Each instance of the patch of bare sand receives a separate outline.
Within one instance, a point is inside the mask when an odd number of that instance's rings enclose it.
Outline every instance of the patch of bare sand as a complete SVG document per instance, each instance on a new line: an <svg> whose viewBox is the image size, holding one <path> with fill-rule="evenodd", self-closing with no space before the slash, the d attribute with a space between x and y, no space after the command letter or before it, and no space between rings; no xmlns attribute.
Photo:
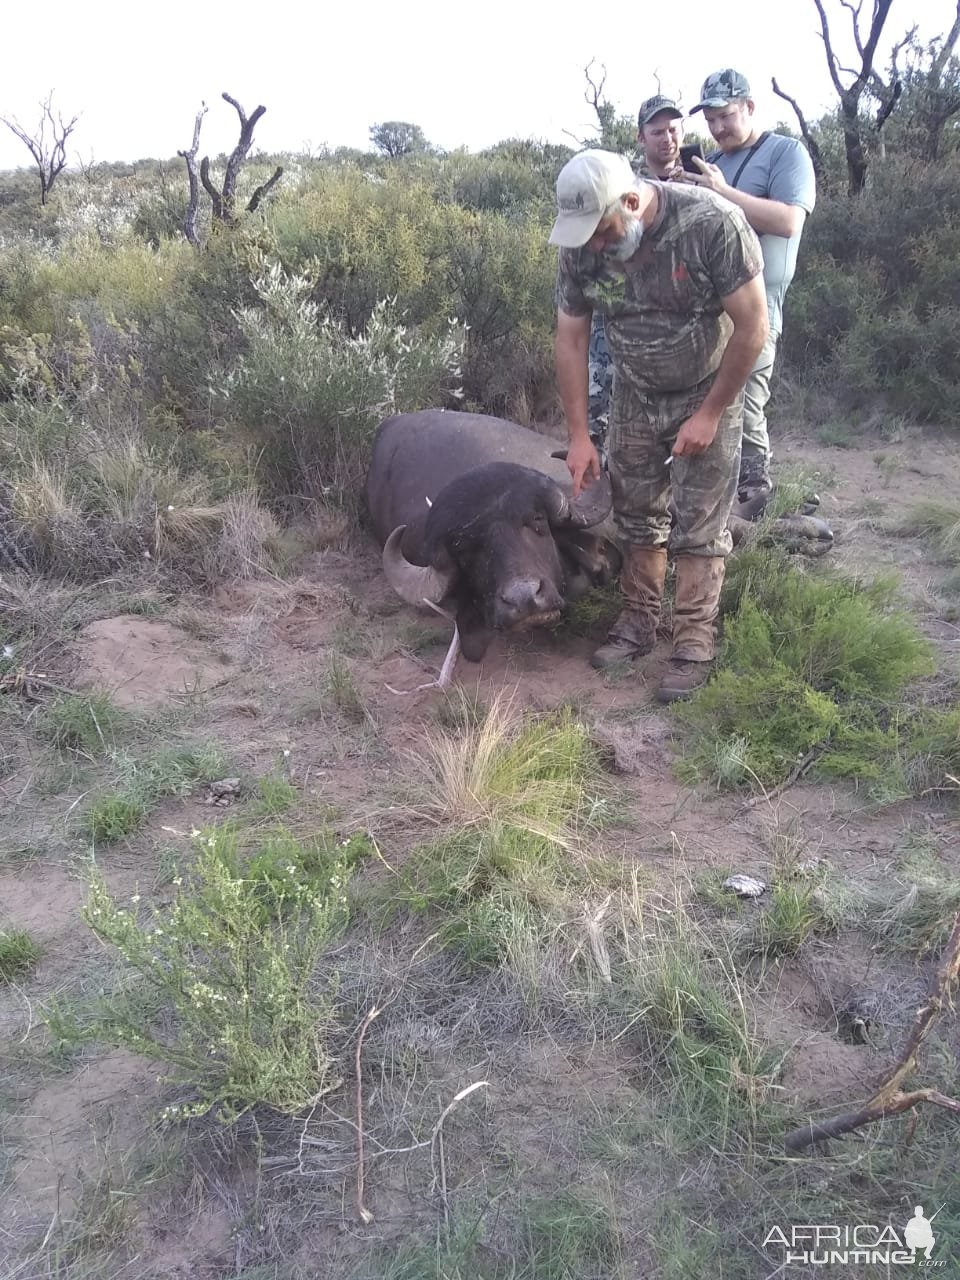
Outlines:
<svg viewBox="0 0 960 1280"><path fill-rule="evenodd" d="M18 1156L14 1164L8 1198L9 1224L12 1228L34 1218L48 1222L55 1211L67 1215L74 1209L84 1176L95 1175L106 1159L120 1156L142 1136L144 1117L158 1101L157 1067L119 1048L83 1065L69 1075L41 1085L14 1123Z"/></svg>
<svg viewBox="0 0 960 1280"><path fill-rule="evenodd" d="M77 636L77 673L74 681L81 687L98 687L106 689L120 706L131 709L157 707L182 693L207 690L225 679L225 664L217 660L206 647L193 640L180 628L161 620L133 615L120 615L88 624Z"/></svg>

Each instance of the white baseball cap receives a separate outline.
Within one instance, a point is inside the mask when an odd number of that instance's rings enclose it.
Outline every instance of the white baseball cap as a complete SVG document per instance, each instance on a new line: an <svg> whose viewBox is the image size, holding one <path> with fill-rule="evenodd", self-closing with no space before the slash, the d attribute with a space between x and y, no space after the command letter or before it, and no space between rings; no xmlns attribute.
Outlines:
<svg viewBox="0 0 960 1280"><path fill-rule="evenodd" d="M599 149L588 149L572 157L560 172L556 185L558 215L549 238L549 243L567 248L580 248L593 236L607 208L622 196L636 187L637 181L629 161L625 156Z"/></svg>

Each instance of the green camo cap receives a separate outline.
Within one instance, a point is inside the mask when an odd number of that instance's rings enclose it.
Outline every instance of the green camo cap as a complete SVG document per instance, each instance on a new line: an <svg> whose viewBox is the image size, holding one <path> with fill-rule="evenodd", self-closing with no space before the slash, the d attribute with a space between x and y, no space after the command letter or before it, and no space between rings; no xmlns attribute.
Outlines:
<svg viewBox="0 0 960 1280"><path fill-rule="evenodd" d="M700 101L691 110L691 114L706 108L718 108L727 106L730 102L749 98L751 94L749 82L743 74L731 68L727 68L712 74L706 78L701 88Z"/></svg>
<svg viewBox="0 0 960 1280"><path fill-rule="evenodd" d="M664 111L669 112L673 118L682 118L683 114L675 100L661 94L657 94L643 102L639 109L638 124L641 129L656 115Z"/></svg>

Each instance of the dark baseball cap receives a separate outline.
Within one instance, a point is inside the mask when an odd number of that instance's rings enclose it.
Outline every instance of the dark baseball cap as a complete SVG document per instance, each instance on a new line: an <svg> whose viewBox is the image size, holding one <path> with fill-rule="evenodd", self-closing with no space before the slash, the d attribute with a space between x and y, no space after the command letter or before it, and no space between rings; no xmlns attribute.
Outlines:
<svg viewBox="0 0 960 1280"><path fill-rule="evenodd" d="M741 73L731 68L727 68L714 73L707 77L702 86L699 103L690 110L692 114L704 108L718 108L726 106L732 102L750 98L751 90L747 78Z"/></svg>
<svg viewBox="0 0 960 1280"><path fill-rule="evenodd" d="M640 105L638 117L638 126L642 128L656 115L664 111L669 111L674 118L682 118L683 114L675 100L661 94L657 94L647 99Z"/></svg>

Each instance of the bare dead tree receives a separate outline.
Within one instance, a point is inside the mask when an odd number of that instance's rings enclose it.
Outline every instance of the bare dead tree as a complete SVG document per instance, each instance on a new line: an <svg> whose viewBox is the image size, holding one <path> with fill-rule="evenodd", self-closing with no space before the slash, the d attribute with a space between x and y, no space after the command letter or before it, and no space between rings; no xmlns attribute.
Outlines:
<svg viewBox="0 0 960 1280"><path fill-rule="evenodd" d="M584 93L585 100L595 113L599 135L599 144L602 148L627 154L635 151L637 130L635 118L631 116L618 116L615 104L603 96L607 73L606 65L601 64L599 79L593 71L594 59L583 68L587 84ZM592 139L577 139L582 147L592 145Z"/></svg>
<svg viewBox="0 0 960 1280"><path fill-rule="evenodd" d="M773 92L791 105L797 118L801 133L812 161L818 188L822 191L829 190L829 181L821 150L817 141L811 132L807 121L797 101L779 87L776 77L773 77L771 83Z"/></svg>
<svg viewBox="0 0 960 1280"><path fill-rule="evenodd" d="M203 102L195 120L192 144L190 150L179 150L177 154L185 160L188 174L189 192L188 206L183 219L182 228L186 239L196 247L200 246L197 228L197 221L199 206L199 183L196 159L199 148L199 142L202 122L208 108Z"/></svg>
<svg viewBox="0 0 960 1280"><path fill-rule="evenodd" d="M873 0L872 16L866 38L861 35L860 24L863 1L840 0L841 6L850 14L853 40L860 62L859 70L842 66L834 49L829 23L823 0L812 0L820 17L821 33L829 73L839 98L841 123L843 129L848 176L848 187L851 195L859 195L864 188L868 166L864 141L865 125L860 108L862 96L875 82L874 60L878 44L893 0ZM849 84L844 84L841 76L852 77Z"/></svg>
<svg viewBox="0 0 960 1280"><path fill-rule="evenodd" d="M939 158L944 128L949 120L960 113L960 68L954 55L954 50L960 37L960 0L957 0L956 16L950 29L941 39L930 42L926 49L920 49L913 38L917 29L912 30L909 43L910 63L904 73L909 93L911 112L922 133L921 149L924 159L933 162ZM920 60L925 57L930 59L928 66L923 67Z"/></svg>
<svg viewBox="0 0 960 1280"><path fill-rule="evenodd" d="M960 913L956 913L951 934L939 966L932 977L926 1001L918 1010L904 1046L896 1061L869 1101L858 1110L837 1116L821 1123L809 1123L790 1132L785 1139L786 1150L793 1152L799 1151L817 1142L840 1137L868 1124L910 1111L922 1103L929 1103L960 1115L960 1102L931 1087L904 1092L902 1085L916 1070L920 1047L941 1014L952 1007L952 997L960 978Z"/></svg>
<svg viewBox="0 0 960 1280"><path fill-rule="evenodd" d="M197 159L202 122L208 108L204 102L196 116L191 149L177 152L186 162L189 186L189 201L182 225L184 235L191 244L199 246L200 241L197 226L201 185L210 197L214 219L227 225L236 225L235 196L237 179L253 141L253 133L257 122L267 109L260 104L249 118L236 100L224 92L221 96L237 110L241 124L240 138L229 158L221 190L217 189L211 176L209 157L204 156L197 167ZM246 212L253 213L284 173L282 166L278 166L270 178L254 190L246 206Z"/></svg>
<svg viewBox="0 0 960 1280"><path fill-rule="evenodd" d="M0 117L5 125L20 139L30 152L39 175L41 188L41 205L45 205L49 194L66 163L66 144L80 117L73 116L69 121L65 121L61 113L53 109L53 90L40 104L41 110L40 122L32 134L14 118Z"/></svg>
<svg viewBox="0 0 960 1280"><path fill-rule="evenodd" d="M214 219L234 226L237 220L235 209L235 192L237 179L252 144L255 126L266 110L265 106L259 105L249 118L239 103L225 91L221 97L234 107L238 114L241 127L239 140L228 160L221 190L217 191L210 178L209 160L205 156L201 163L200 172L201 181L211 199ZM282 167L278 166L271 178L254 192L246 210L251 213L258 207L262 199L279 180L283 172Z"/></svg>

